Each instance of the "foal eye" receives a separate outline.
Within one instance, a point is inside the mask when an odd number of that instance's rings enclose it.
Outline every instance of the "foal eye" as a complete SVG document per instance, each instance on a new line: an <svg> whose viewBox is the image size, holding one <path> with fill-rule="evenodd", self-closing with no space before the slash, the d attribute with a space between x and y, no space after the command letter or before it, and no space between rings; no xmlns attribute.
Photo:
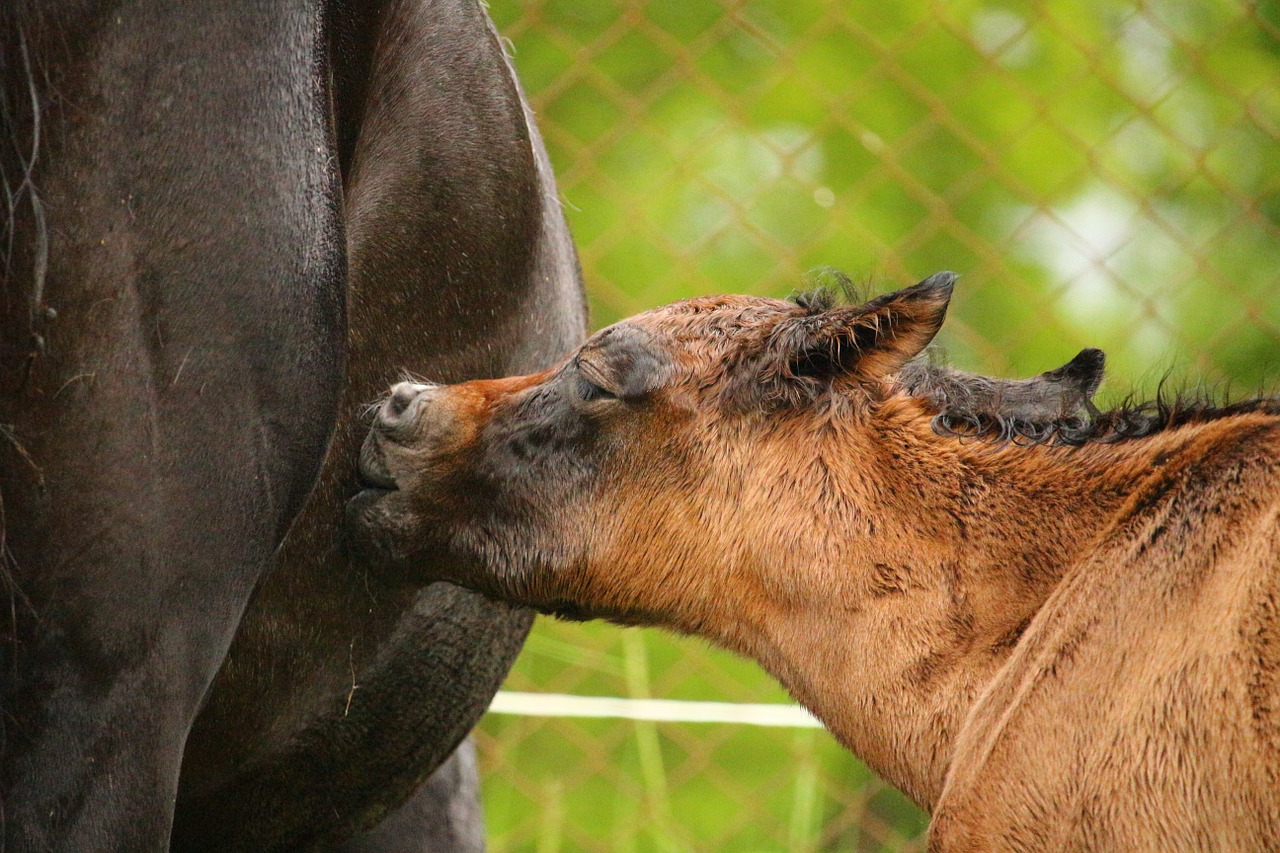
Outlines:
<svg viewBox="0 0 1280 853"><path fill-rule="evenodd" d="M577 392L580 399L585 402L608 399L617 399L615 394L587 379L579 375L577 379Z"/></svg>

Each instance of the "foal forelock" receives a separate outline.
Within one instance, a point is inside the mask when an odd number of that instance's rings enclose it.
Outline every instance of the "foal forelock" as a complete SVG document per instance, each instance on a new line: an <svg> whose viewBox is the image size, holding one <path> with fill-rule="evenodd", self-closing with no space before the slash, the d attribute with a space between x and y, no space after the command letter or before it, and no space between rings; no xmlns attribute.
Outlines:
<svg viewBox="0 0 1280 853"><path fill-rule="evenodd" d="M696 388L701 399L712 404L739 411L758 408L773 409L783 402L794 405L812 401L812 393L799 397L784 387L785 370L773 345L775 331L781 321L813 313L791 302L760 297L740 296L712 296L685 300L642 315L636 319L670 345L681 376L690 387Z"/></svg>

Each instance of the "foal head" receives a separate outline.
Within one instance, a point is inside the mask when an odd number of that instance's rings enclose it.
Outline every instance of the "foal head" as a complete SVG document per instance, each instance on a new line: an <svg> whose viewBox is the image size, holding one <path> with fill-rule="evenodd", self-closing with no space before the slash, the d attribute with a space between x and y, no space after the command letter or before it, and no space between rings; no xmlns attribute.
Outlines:
<svg viewBox="0 0 1280 853"><path fill-rule="evenodd" d="M911 363L930 342L943 322L955 277L942 272L914 286L852 306L740 296L699 297L655 309L603 329L552 370L527 376L443 386L402 382L381 406L362 454L362 471L371 488L350 506L360 537L414 572L460 582L516 601L574 615L667 623L673 606L690 613L729 582L785 592L789 570L857 547L859 531L913 496L893 493L894 469L933 465L926 443L935 417L962 402L966 416L1011 402L1018 418L1075 416L1101 378L1101 356L1084 354L1065 368L1021 383L988 380Z"/></svg>

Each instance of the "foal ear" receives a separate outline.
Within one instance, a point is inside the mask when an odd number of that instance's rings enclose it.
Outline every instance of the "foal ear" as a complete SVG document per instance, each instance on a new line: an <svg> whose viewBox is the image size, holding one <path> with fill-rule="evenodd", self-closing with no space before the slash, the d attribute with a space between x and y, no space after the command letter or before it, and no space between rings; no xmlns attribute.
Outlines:
<svg viewBox="0 0 1280 853"><path fill-rule="evenodd" d="M910 287L878 297L860 306L833 309L793 321L794 326L785 330L780 342L788 354L791 375L824 379L853 372L868 379L892 374L926 347L942 325L957 276L950 272L940 272Z"/></svg>
<svg viewBox="0 0 1280 853"><path fill-rule="evenodd" d="M1102 350L1094 348L1087 348L1082 350L1070 361L1061 367L1041 374L1039 378L1063 384L1073 389L1085 400L1090 400L1096 393L1103 379L1105 371L1106 357Z"/></svg>

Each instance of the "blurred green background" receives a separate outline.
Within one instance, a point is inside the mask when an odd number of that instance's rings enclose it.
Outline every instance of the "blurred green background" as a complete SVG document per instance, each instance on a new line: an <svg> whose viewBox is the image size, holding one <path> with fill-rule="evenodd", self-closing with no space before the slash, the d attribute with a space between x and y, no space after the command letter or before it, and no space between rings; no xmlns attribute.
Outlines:
<svg viewBox="0 0 1280 853"><path fill-rule="evenodd" d="M876 290L907 284L943 268L963 274L941 342L952 363L1001 375L1028 375L1061 364L1086 345L1107 350L1110 376L1103 398L1154 385L1163 375L1252 395L1280 369L1280 2L1157 0L1150 2L820 2L813 0L491 1L490 13L506 38L544 134L581 255L596 327L657 304L695 294L732 291L785 296L817 265L835 265ZM924 817L819 731L716 725L526 718L490 714L478 730L491 851L843 851L923 849ZM506 687L513 690L751 702L789 701L758 668L692 640L601 625L569 625L540 620Z"/></svg>

